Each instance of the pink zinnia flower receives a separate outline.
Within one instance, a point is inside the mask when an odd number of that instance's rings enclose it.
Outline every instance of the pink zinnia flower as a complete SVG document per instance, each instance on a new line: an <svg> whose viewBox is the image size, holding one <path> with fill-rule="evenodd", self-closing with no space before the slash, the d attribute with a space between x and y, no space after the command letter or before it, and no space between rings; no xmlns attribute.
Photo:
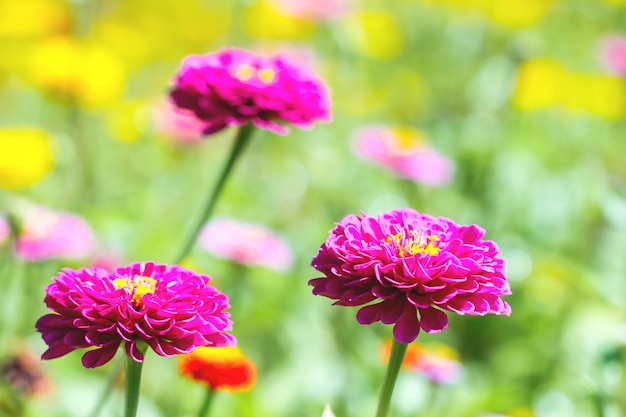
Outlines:
<svg viewBox="0 0 626 417"><path fill-rule="evenodd" d="M265 227L261 225L243 222L232 219L223 218L214 220L206 224L199 237L198 243L205 250L220 258L231 260L244 265L257 265L266 267L279 272L285 272L291 268L293 261L293 256L291 251L281 238Z"/></svg>
<svg viewBox="0 0 626 417"><path fill-rule="evenodd" d="M320 21L328 21L340 19L348 15L354 8L354 1L350 0L272 0L278 10L289 16L307 20Z"/></svg>
<svg viewBox="0 0 626 417"><path fill-rule="evenodd" d="M290 61L285 56L263 57L244 50L234 49L225 49L220 51L202 56L193 55L185 58L174 81L171 93L172 102L180 108L192 111L195 116L207 124L204 133L209 134L216 132L228 126L241 126L249 122L261 129L266 129L278 134L284 134L289 130L278 122L290 124L303 129L311 128L316 121L330 121L328 92L322 81L307 67Z"/></svg>
<svg viewBox="0 0 626 417"><path fill-rule="evenodd" d="M10 226L8 222L5 218L0 216L0 245L4 244L8 239L10 235L11 231L11 230Z"/></svg>
<svg viewBox="0 0 626 417"><path fill-rule="evenodd" d="M171 356L182 353L189 353L197 346L229 346L235 343L234 336L224 333L232 328L230 314L224 311L229 305L227 296L208 285L210 278L179 266L160 265L148 262L118 268L111 273L102 269L92 268L77 270L65 269L57 275L46 289L45 304L55 313L45 315L37 321L36 326L49 348L42 354L42 359L54 359L80 348L96 347L83 355L82 364L89 368L100 366L111 360L120 345L124 344L127 355L137 362L143 362L143 355L137 344L145 343L161 356Z"/></svg>
<svg viewBox="0 0 626 417"><path fill-rule="evenodd" d="M430 146L418 131L406 128L394 129L383 126L369 126L357 130L353 136L353 144L355 152L365 160L372 162L400 177L409 179L415 182L436 186L443 185L451 181L455 170L453 162L447 157Z"/></svg>
<svg viewBox="0 0 626 417"><path fill-rule="evenodd" d="M15 246L16 256L27 261L41 261L49 259L81 259L90 255L94 247L94 238L92 230L86 221L77 215L66 213L58 213L41 206L34 206L28 210L24 217Z"/></svg>
<svg viewBox="0 0 626 417"><path fill-rule="evenodd" d="M626 37L614 35L604 40L601 48L602 60L606 68L611 72L622 75L626 75Z"/></svg>
<svg viewBox="0 0 626 417"><path fill-rule="evenodd" d="M499 297L512 293L504 274L504 262L495 243L481 239L485 231L476 225L458 225L449 219L421 214L410 208L393 210L375 217L348 215L330 231L329 236L312 262L313 267L326 276L310 280L314 294L337 300L334 304L349 306L364 306L357 313L357 321L364 325L379 321L385 324L394 324L393 335L398 342L409 343L418 336L420 328L429 333L435 333L444 330L449 322L445 310L463 315L510 314L510 306Z"/></svg>
<svg viewBox="0 0 626 417"><path fill-rule="evenodd" d="M156 107L154 124L158 132L182 144L191 144L200 142L204 135L206 124L195 116L193 112L176 107L171 102L165 102Z"/></svg>

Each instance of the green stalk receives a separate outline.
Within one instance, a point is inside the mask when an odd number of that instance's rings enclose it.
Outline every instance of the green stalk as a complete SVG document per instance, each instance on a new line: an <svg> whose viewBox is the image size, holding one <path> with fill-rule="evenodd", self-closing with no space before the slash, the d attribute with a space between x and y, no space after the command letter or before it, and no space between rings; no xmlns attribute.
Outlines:
<svg viewBox="0 0 626 417"><path fill-rule="evenodd" d="M206 394L205 398L198 414L198 417L204 417L208 416L208 413L212 404L214 396L216 391L213 388L209 387Z"/></svg>
<svg viewBox="0 0 626 417"><path fill-rule="evenodd" d="M388 412L391 398L397 378L400 369L407 349L408 344L398 342L394 339L392 343L392 347L389 361L382 388L380 393L376 417L386 417Z"/></svg>
<svg viewBox="0 0 626 417"><path fill-rule="evenodd" d="M254 130L254 126L249 123L239 128L231 152L220 176L204 206L200 215L197 219L195 224L191 230L183 247L179 254L172 263L177 264L181 262L189 253L193 247L200 232L200 231L211 215L218 198L238 158L242 153Z"/></svg>
<svg viewBox="0 0 626 417"><path fill-rule="evenodd" d="M142 366L143 362L137 362L127 355L126 360L125 391L124 410L124 417L135 417L137 412L139 398ZM144 354L147 349L147 345L141 347L138 345L139 348Z"/></svg>

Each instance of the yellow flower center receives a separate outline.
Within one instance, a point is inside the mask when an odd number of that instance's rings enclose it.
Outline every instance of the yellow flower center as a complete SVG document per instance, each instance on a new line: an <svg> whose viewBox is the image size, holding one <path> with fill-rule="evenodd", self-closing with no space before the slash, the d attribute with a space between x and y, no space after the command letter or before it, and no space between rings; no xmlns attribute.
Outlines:
<svg viewBox="0 0 626 417"><path fill-rule="evenodd" d="M423 134L417 130L411 128L405 127L390 129L393 136L391 139L392 145L399 151L407 151L415 149L425 145L425 142Z"/></svg>
<svg viewBox="0 0 626 417"><path fill-rule="evenodd" d="M141 306L141 302L144 295L148 293L154 293L156 285L156 281L154 278L136 275L133 279L129 277L123 278L118 278L114 280L114 284L117 289L124 289L132 295L131 301L133 306L137 307Z"/></svg>
<svg viewBox="0 0 626 417"><path fill-rule="evenodd" d="M265 84L271 84L274 80L276 76L275 72L271 69L267 68L264 68L258 71L258 77L261 82Z"/></svg>
<svg viewBox="0 0 626 417"><path fill-rule="evenodd" d="M246 64L241 64L236 67L234 74L235 78L243 82L249 81L255 77L264 84L268 85L274 82L276 75L275 71L269 68L264 68L258 69L250 65Z"/></svg>
<svg viewBox="0 0 626 417"><path fill-rule="evenodd" d="M402 257L413 256L419 253L435 256L439 254L440 250L436 245L440 238L436 235L426 235L418 231L411 230L408 234L401 232L388 236L383 240L387 243L395 243L398 251L398 256Z"/></svg>
<svg viewBox="0 0 626 417"><path fill-rule="evenodd" d="M238 65L235 71L235 77L241 81L246 81L250 80L253 76L255 72L255 68L247 64L241 64L239 65Z"/></svg>

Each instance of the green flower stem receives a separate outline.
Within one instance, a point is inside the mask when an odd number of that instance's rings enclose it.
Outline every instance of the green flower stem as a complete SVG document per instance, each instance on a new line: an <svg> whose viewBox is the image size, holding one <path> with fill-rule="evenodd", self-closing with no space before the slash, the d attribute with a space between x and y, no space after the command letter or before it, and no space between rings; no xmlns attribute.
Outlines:
<svg viewBox="0 0 626 417"><path fill-rule="evenodd" d="M137 412L139 398L142 367L143 363L134 361L130 356L126 356L126 363L125 388L124 417L135 417ZM137 345L143 354L147 349L147 345L141 346Z"/></svg>
<svg viewBox="0 0 626 417"><path fill-rule="evenodd" d="M206 395L199 412L197 417L206 417L209 415L209 411L213 401L214 396L216 391L210 387L207 390Z"/></svg>
<svg viewBox="0 0 626 417"><path fill-rule="evenodd" d="M407 349L408 344L398 342L394 339L392 343L392 347L389 361L382 388L380 393L376 417L386 417L388 412L391 398L397 378L400 369Z"/></svg>
<svg viewBox="0 0 626 417"><path fill-rule="evenodd" d="M236 161L241 154L249 140L254 129L254 125L247 124L239 128L229 157L217 182L214 186L213 190L205 204L200 216L198 218L178 256L174 259L173 263L178 264L187 256L193 247L202 227L210 217L219 196L234 166Z"/></svg>
<svg viewBox="0 0 626 417"><path fill-rule="evenodd" d="M97 417L101 414L102 409L106 403L106 401L113 391L116 381L120 375L125 361L125 356L120 356L117 360L112 369L107 380L105 387L98 400L94 408L89 417Z"/></svg>

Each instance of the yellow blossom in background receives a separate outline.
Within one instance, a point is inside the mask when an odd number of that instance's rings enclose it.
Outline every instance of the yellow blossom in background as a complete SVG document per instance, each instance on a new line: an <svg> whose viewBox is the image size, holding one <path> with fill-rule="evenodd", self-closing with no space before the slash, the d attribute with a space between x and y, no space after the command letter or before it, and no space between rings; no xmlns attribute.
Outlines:
<svg viewBox="0 0 626 417"><path fill-rule="evenodd" d="M559 63L549 59L535 59L524 62L520 67L518 71L517 81L513 97L513 103L521 109L528 110L549 107L558 104L562 88L560 84L563 80L565 76L565 71Z"/></svg>
<svg viewBox="0 0 626 417"><path fill-rule="evenodd" d="M122 24L118 21L107 19L97 23L94 28L94 37L103 45L117 53L124 62L128 68L138 68L147 63L153 55L155 46L153 40L149 34L134 26Z"/></svg>
<svg viewBox="0 0 626 417"><path fill-rule="evenodd" d="M70 20L67 3L60 0L2 0L0 3L0 38L19 38L40 36L54 33L58 33L68 28Z"/></svg>
<svg viewBox="0 0 626 417"><path fill-rule="evenodd" d="M34 47L31 55L29 70L32 79L37 86L55 95L74 100L80 105L88 108L101 107L110 104L119 98L125 86L126 76L123 62L115 55L106 49L94 44L82 43L75 39L67 37L59 37L46 40Z"/></svg>
<svg viewBox="0 0 626 417"><path fill-rule="evenodd" d="M513 410L512 410L507 413L508 414L512 417L534 417L534 413L529 409L527 408L517 408Z"/></svg>
<svg viewBox="0 0 626 417"><path fill-rule="evenodd" d="M555 61L548 59L534 59L524 63L519 67L517 80L512 100L515 106L524 110L532 110L557 106L561 106L569 110L591 114L611 120L618 120L626 114L626 85L622 79L613 76L584 74L568 71Z"/></svg>
<svg viewBox="0 0 626 417"><path fill-rule="evenodd" d="M133 0L116 2L115 7L108 11L107 18L94 22L93 35L97 42L118 54L128 68L134 69L156 60L179 60L187 54L201 53L214 47L213 42L228 33L233 19L234 9L232 2L220 1L193 1L181 2L177 0ZM241 18L237 9L237 19Z"/></svg>
<svg viewBox="0 0 626 417"><path fill-rule="evenodd" d="M368 57L383 60L393 58L401 52L403 44L402 36L397 24L392 15L383 11L371 11L360 11L355 13L345 20L345 25L346 39L356 51Z"/></svg>
<svg viewBox="0 0 626 417"><path fill-rule="evenodd" d="M111 135L114 140L122 142L133 142L138 140L145 131L148 123L148 119L146 107L147 105L144 101L136 100L135 101L125 102L118 105L111 109L106 116L106 126Z"/></svg>
<svg viewBox="0 0 626 417"><path fill-rule="evenodd" d="M244 29L250 36L259 38L280 39L301 39L312 35L314 31L314 24L306 20L288 16L277 10L274 6L267 2L258 2L244 9Z"/></svg>
<svg viewBox="0 0 626 417"><path fill-rule="evenodd" d="M625 85L623 80L614 76L581 74L577 73L570 73L565 79L562 95L562 104L567 108L593 114L611 120L617 120L623 117L626 113L626 106Z"/></svg>
<svg viewBox="0 0 626 417"><path fill-rule="evenodd" d="M509 0L505 1L483 0L476 0L477 6L488 19L501 25L513 28L521 28L530 26L536 23L544 17L550 9L555 0Z"/></svg>
<svg viewBox="0 0 626 417"><path fill-rule="evenodd" d="M446 6L457 11L470 10L474 9L480 12L489 20L500 25L516 29L532 26L541 20L550 10L552 6L557 0L454 0L421 0L425 3L435 6Z"/></svg>
<svg viewBox="0 0 626 417"><path fill-rule="evenodd" d="M0 129L0 187L10 189L27 188L39 181L49 173L54 164L51 148L51 139L47 133L37 129L23 127L25 128L6 128Z"/></svg>
<svg viewBox="0 0 626 417"><path fill-rule="evenodd" d="M626 6L626 0L602 0L606 3L610 5L618 7L622 7Z"/></svg>

